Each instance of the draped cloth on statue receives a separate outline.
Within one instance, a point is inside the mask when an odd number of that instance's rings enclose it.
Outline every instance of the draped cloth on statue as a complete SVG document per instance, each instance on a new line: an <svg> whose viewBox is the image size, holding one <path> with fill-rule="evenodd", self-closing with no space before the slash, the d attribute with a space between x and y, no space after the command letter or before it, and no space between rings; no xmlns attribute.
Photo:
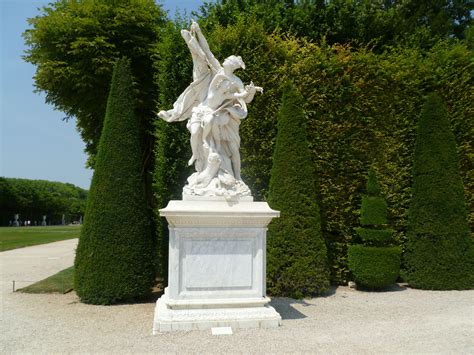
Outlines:
<svg viewBox="0 0 474 355"><path fill-rule="evenodd" d="M195 37L190 37L190 39L186 42L192 55L193 61L193 81L183 92L178 98L173 105L173 109L166 111L162 117L165 121L170 122L183 121L191 117L193 108L198 106L201 102L205 101L207 95L207 91L213 76L215 75L208 65L206 57L198 41Z"/></svg>

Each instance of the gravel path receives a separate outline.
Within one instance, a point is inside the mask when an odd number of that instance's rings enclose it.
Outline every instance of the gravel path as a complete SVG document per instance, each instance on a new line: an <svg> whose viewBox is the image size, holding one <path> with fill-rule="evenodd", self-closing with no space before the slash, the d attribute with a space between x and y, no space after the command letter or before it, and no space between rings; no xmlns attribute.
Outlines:
<svg viewBox="0 0 474 355"><path fill-rule="evenodd" d="M408 288L398 287L389 292L369 293L340 287L329 296L300 301L284 298L273 299L272 304L283 317L283 325L276 329L234 330L234 335L212 336L210 331L180 332L151 335L154 307L154 302L113 306L92 306L81 304L73 292L65 295L41 295L12 293L10 280L30 278L33 282L71 265L76 241L61 242L9 251L0 253L1 281L1 307L0 353L204 353L293 353L297 352L335 354L422 353L449 353L453 354L474 353L474 291L454 291L446 292L413 290Z"/></svg>

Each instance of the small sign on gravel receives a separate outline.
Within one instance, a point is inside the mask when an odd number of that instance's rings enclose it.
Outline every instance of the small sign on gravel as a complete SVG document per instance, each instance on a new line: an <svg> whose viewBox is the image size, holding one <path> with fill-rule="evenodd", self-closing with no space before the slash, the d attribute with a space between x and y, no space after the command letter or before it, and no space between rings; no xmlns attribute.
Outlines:
<svg viewBox="0 0 474 355"><path fill-rule="evenodd" d="M232 329L231 327L214 327L210 329L212 330L211 331L212 335L231 335L233 334Z"/></svg>

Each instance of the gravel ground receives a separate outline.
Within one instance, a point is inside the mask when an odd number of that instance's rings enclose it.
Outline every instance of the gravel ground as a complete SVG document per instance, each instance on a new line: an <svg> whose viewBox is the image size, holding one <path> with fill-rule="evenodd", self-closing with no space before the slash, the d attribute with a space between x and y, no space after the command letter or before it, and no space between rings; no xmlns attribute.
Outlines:
<svg viewBox="0 0 474 355"><path fill-rule="evenodd" d="M275 298L271 303L283 317L282 327L275 329L234 330L234 335L212 336L210 331L175 332L151 336L154 307L154 302L113 306L92 306L81 304L74 292L64 295L41 295L12 293L11 279L36 281L72 264L76 241L65 241L51 244L20 249L0 253L1 281L1 312L0 353L222 353L314 353L337 354L420 353L449 353L453 354L474 353L474 291L423 291L400 287L384 292L371 293L340 287L328 296L300 301L284 298Z"/></svg>

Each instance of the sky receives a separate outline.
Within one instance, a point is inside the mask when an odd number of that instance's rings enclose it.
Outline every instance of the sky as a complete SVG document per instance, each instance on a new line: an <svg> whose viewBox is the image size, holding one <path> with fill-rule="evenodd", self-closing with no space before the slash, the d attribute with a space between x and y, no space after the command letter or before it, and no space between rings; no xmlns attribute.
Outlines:
<svg viewBox="0 0 474 355"><path fill-rule="evenodd" d="M21 35L28 26L27 19L40 14L39 8L48 4L53 0L0 0L0 176L9 177L68 182L83 188L89 189L93 171L85 167L86 157L84 150L85 146L77 132L74 120L63 121L65 114L55 110L52 106L45 103L44 93L35 93L33 78L35 71L34 66L21 60L26 47ZM160 0L159 2L173 16L176 10L191 12L197 9L203 0Z"/></svg>

